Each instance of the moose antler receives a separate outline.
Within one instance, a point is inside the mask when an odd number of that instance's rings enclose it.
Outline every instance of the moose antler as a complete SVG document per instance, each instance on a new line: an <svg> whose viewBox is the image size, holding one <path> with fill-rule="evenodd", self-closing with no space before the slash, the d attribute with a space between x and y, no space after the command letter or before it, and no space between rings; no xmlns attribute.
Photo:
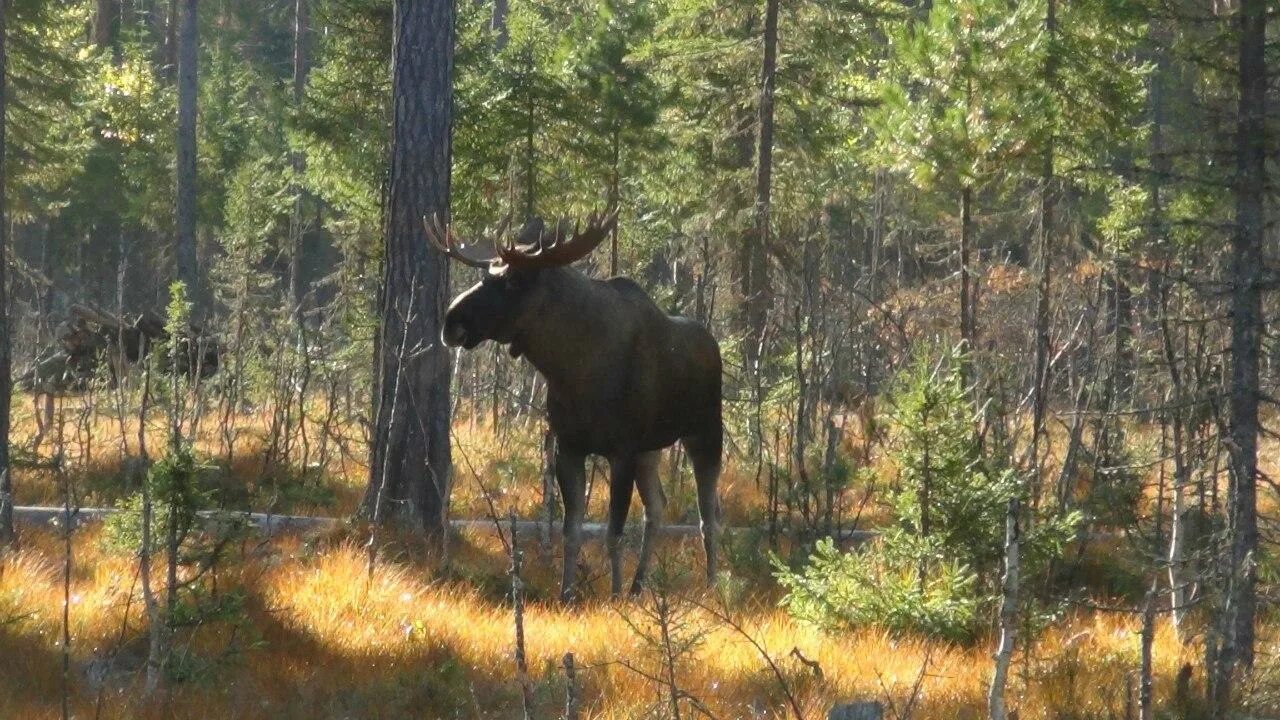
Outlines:
<svg viewBox="0 0 1280 720"><path fill-rule="evenodd" d="M542 268L568 265L584 257L597 247L616 225L618 213L617 209L607 214L594 213L588 218L587 227L583 230L575 221L570 237L568 222L562 220L550 234L541 228L535 243L518 245L514 239L498 249L498 257L507 265L519 268Z"/></svg>
<svg viewBox="0 0 1280 720"><path fill-rule="evenodd" d="M494 252L487 257L471 254L470 250L481 243L473 242L465 245L460 243L451 226L442 225L438 213L429 220L424 216L423 221L425 232L429 243L446 256L472 267L483 268L488 268L493 260L498 259L498 253ZM500 226L497 234L500 238L505 232L510 220L509 216Z"/></svg>

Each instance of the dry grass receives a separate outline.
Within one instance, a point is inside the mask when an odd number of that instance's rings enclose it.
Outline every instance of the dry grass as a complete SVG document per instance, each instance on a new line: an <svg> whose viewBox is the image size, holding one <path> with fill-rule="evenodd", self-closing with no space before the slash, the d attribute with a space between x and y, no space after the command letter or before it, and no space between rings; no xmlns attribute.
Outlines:
<svg viewBox="0 0 1280 720"><path fill-rule="evenodd" d="M369 574L361 529L346 529L330 537L279 537L265 543L245 541L216 573L217 593L244 596L241 620L208 622L183 641L191 648L193 675L147 703L140 701L140 673L146 634L134 558L104 548L99 528L76 533L69 613L71 637L69 691L75 716L109 718L518 718L520 699L512 658L512 618L505 596L507 558L493 535L460 537L445 568L422 560L411 539L391 538ZM746 541L730 552L733 617L771 654L808 718L821 718L832 703L856 698L885 700L900 718L919 681L911 718L984 718L992 639L961 648L917 637L891 637L875 629L829 635L796 623L776 607L778 588L759 566L761 552ZM659 687L620 663L651 667L653 652L626 621L641 615L633 603L606 601L605 563L599 546L586 551L591 602L567 608L552 600L559 564L553 548L532 548L526 563L530 602L526 616L530 666L536 688L537 717L558 717L563 701L562 655L571 650L579 661L587 718L647 717L661 700ZM1138 666L1137 617L1080 610L1059 619L1041 633L1030 657L1018 656L1011 690L1021 718L1122 718ZM62 687L62 547L56 530L25 531L21 547L0 561L0 718L58 718ZM205 457L229 457L219 481L252 504L289 512L345 515L356 507L367 479L362 457L331 451L329 462L297 478L261 462L270 417L264 413L236 417L237 439L228 453L213 421L204 423L196 447ZM455 430L455 516L484 517L492 500L498 512L536 516L541 503L538 427L515 429L501 439L486 426L461 422ZM785 695L760 653L737 632L696 610L692 622L706 637L680 668L679 683L718 718L789 717ZM121 471L126 455L117 421L97 414L78 427L75 404L64 407L67 459L84 504L110 504L133 490ZM729 524L758 523L765 501L753 468L729 465L723 492ZM1199 664L1196 645L1185 646L1162 621L1155 639L1156 697L1161 708L1172 702L1174 677L1183 663ZM26 469L15 476L19 504L60 503L62 486L54 472ZM663 463L672 521L692 519L695 513L687 471L674 478ZM672 543L662 548L672 568L691 567L698 558L691 547ZM282 478L313 485L328 495L281 498ZM590 515L602 518L606 484L601 471L592 494ZM15 441L22 446L35 430L29 413L17 417ZM150 447L163 446L163 421L157 416L147 426ZM683 602L710 601L688 582L676 583ZM1280 445L1268 440L1263 449L1264 466L1276 465ZM821 667L822 679L791 653L794 648ZM879 478L893 476L887 461L876 459ZM122 436L133 444L137 428L127 424ZM849 436L846 450L861 446L861 439Z"/></svg>
<svg viewBox="0 0 1280 720"><path fill-rule="evenodd" d="M366 553L354 541L281 538L263 546L249 545L219 573L219 592L244 592L247 627L212 622L195 632L196 656L223 660L145 705L138 699L136 670L141 662L143 628L133 559L102 550L95 529L76 534L71 592L71 696L77 717L119 718L518 717L519 699L512 662L512 618L499 594L501 554L489 538L464 538L454 562L488 578L489 583L439 579L440 573L421 563L381 558L369 576ZM983 717L991 643L963 649L914 638L893 638L874 630L832 636L795 623L764 599L746 599L732 605L735 618L771 653L811 718L840 698L881 698L903 707L928 658L914 717L921 718ZM644 666L654 654L622 618L638 616L631 603L598 601L570 608L537 599L525 614L529 656L540 717L557 715L564 683L557 667L564 652L572 651L582 666L588 717L629 718L645 715L658 699L656 685L617 663L621 660ZM52 531L29 531L21 548L4 559L0 586L0 622L0 717L56 718L61 691L61 542ZM1023 718L1121 717L1126 683L1137 666L1138 641L1131 617L1082 613L1066 618L1044 633L1030 662L1021 663L1016 703ZM719 717L785 716L784 697L759 653L738 634L698 611L695 623L708 633L692 658L681 665L680 684ZM1156 636L1157 697L1167 702L1178 666L1194 658L1163 625ZM91 662L114 655L123 674L107 683L100 701L90 676ZM531 579L534 596L549 596L551 573L539 569ZM823 682L789 654L793 648L821 665ZM703 597L690 587L676 593Z"/></svg>
<svg viewBox="0 0 1280 720"><path fill-rule="evenodd" d="M193 441L198 454L219 467L210 481L234 507L303 515L349 516L356 511L368 482L368 470L355 420L332 422L331 439L323 440L318 416L308 417L307 430L310 444L305 464L297 439L289 464L265 461L270 442L271 413L266 409L235 415L233 439L228 447L217 416L211 412L201 419ZM464 518L488 518L491 504L529 519L542 516L542 421L521 422L497 434L490 425L463 420L455 423L453 455L456 469L451 515ZM137 417L128 417L122 422L107 408L108 399L99 398L94 412L83 413L88 398L60 399L56 417L61 419L64 457L83 506L111 506L136 490L136 480L128 477L128 458L139 455ZM724 521L733 526L758 524L767 504L765 482L756 468L729 459L721 477L720 492ZM62 483L54 473L30 467L52 459L59 431L50 428L38 453L31 454L14 470L17 505L61 505ZM668 522L689 523L697 521L696 494L688 462L671 463L669 458L662 463ZM596 458L588 463L588 516L603 520L607 506L608 464ZM31 448L37 427L34 410L28 403L15 403L11 434L15 448ZM146 420L146 445L152 455L165 446L168 430L162 409L155 409ZM851 488L844 519L856 515L863 488ZM851 424L843 445L849 450L862 444ZM873 521L876 508L862 508L861 523ZM637 499L632 511L640 512Z"/></svg>

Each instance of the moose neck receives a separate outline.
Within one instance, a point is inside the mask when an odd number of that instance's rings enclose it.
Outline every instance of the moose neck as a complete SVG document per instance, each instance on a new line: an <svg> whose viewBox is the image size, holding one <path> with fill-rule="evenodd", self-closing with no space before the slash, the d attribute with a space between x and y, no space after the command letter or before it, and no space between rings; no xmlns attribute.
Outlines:
<svg viewBox="0 0 1280 720"><path fill-rule="evenodd" d="M603 360L608 325L606 306L609 300L601 296L597 283L576 270L568 268L556 268L543 271L547 300L537 308L537 321L518 334L515 340L522 354L544 377L553 391L579 387L597 361Z"/></svg>

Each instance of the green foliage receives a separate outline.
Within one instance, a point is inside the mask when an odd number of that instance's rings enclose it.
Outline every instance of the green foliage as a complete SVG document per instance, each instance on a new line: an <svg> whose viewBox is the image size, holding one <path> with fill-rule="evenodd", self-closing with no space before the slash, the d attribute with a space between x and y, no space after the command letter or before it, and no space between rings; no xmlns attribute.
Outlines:
<svg viewBox="0 0 1280 720"><path fill-rule="evenodd" d="M389 75L391 3L366 0L329 0L316 6L316 22L342 28L342 32L326 34L320 40L318 51L322 59L310 73L304 105L308 111L298 119L291 137L292 146L307 156L306 188L339 212L332 222L345 222L350 228L334 228L337 237L345 238L358 229L363 240L378 229L379 191L387 149L390 91Z"/></svg>
<svg viewBox="0 0 1280 720"><path fill-rule="evenodd" d="M898 486L889 490L887 500L895 521L869 549L841 554L830 541L820 544L804 568L797 572L775 561L776 575L788 592L782 604L796 617L827 627L852 627L874 623L895 631L916 631L961 642L972 637L983 611L996 601L996 572L1003 556L1006 510L1010 498L1025 498L1026 488L1007 457L992 456L982 445L976 431L978 420L961 369L964 357L944 350L935 359L922 351L900 378L892 398L893 444L892 457L899 469ZM1034 577L1045 569L1050 558L1058 556L1081 518L1074 512L1062 516L1034 518L1022 535L1023 577Z"/></svg>
<svg viewBox="0 0 1280 720"><path fill-rule="evenodd" d="M901 378L891 400L895 442L891 454L899 472L898 484L887 496L897 524L922 541L919 551L924 559L942 551L984 576L999 562L1003 543L1005 506L1009 498L1021 494L1020 480L1014 471L999 468L998 459L985 457L976 430L979 420L961 372L963 357L947 352L935 361L923 352Z"/></svg>
<svg viewBox="0 0 1280 720"><path fill-rule="evenodd" d="M998 0L946 0L936 4L924 20L897 24L888 33L893 57L881 86L881 105L871 116L882 156L895 168L905 173L918 187L957 192L962 188L981 188L994 181L1012 176L1010 165L1019 162L1037 142L1036 116L1043 113L1044 95L1035 79L1041 74L1039 7L1034 3L1009 4Z"/></svg>
<svg viewBox="0 0 1280 720"><path fill-rule="evenodd" d="M67 202L63 189L84 157L89 141L83 130L83 116L78 107L85 79L92 74L93 59L81 50L88 3L56 3L43 0L16 0L6 3L7 101L5 106L6 152L6 203L14 218L24 220L39 217Z"/></svg>
<svg viewBox="0 0 1280 720"><path fill-rule="evenodd" d="M933 564L923 579L919 574L916 554L909 549L912 544L902 531L893 531L874 547L865 551L842 553L829 538L819 542L805 567L798 573L775 560L776 577L788 593L781 603L793 617L832 630L846 630L874 624L896 633L914 632L958 642L971 640L976 630L980 599L976 589L976 578L966 566L954 561L941 561Z"/></svg>
<svg viewBox="0 0 1280 720"><path fill-rule="evenodd" d="M169 301L166 307L166 332L172 337L176 338L186 333L191 317L192 305L189 299L189 289L180 281L175 281L169 285Z"/></svg>
<svg viewBox="0 0 1280 720"><path fill-rule="evenodd" d="M89 202L102 202L101 211L122 211L122 219L144 228L164 230L170 227L173 200L170 159L173 153L174 134L171 129L176 98L173 88L156 76L145 46L129 43L122 48L119 64L103 58L98 64L98 74L90 80L96 85L89 89L91 121L97 137L90 155L98 158L99 168L92 159L86 162L80 182L86 185L81 191ZM105 203L116 203L115 208L107 207Z"/></svg>
<svg viewBox="0 0 1280 720"><path fill-rule="evenodd" d="M984 447L977 433L981 418L972 405L972 391L965 386L961 369L965 357L945 350L935 361L922 352L900 380L893 398L894 445L891 456L899 469L898 485L887 494L897 525L918 543L914 552L924 565L933 557L957 560L973 570L983 587L993 587L1003 551L1007 502L1012 498L1026 499L1027 488L1006 448ZM1060 554L1082 517L1076 512L1051 515L1033 518L1022 533L1024 574L1032 575L1042 569L1049 559Z"/></svg>
<svg viewBox="0 0 1280 720"><path fill-rule="evenodd" d="M180 537L186 539L197 524L199 512L217 507L217 498L202 477L215 469L200 463L188 444L179 444L148 469L144 481L148 484L153 500L151 539L153 553L165 549L167 523L174 522ZM103 542L106 547L123 553L136 553L141 545L143 496L140 490L126 499L117 507L119 511L109 516L105 522Z"/></svg>

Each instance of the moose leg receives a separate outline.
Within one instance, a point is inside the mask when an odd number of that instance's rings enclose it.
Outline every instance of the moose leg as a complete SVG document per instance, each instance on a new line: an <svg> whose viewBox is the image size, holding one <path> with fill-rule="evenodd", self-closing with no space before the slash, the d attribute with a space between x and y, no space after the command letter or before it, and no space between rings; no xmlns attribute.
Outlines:
<svg viewBox="0 0 1280 720"><path fill-rule="evenodd" d="M716 577L716 537L718 529L720 510L717 493L717 487L721 461L721 436L718 432L706 437L698 436L684 438L682 442L690 459L695 474L701 530L706 562L706 575L708 585L713 585Z"/></svg>
<svg viewBox="0 0 1280 720"><path fill-rule="evenodd" d="M32 396L33 413L36 425L36 433L32 440L32 451L38 454L45 432L44 422L40 410L40 395L37 394Z"/></svg>
<svg viewBox="0 0 1280 720"><path fill-rule="evenodd" d="M620 595L622 590L622 539L631 501L637 470L637 455L610 458L610 466L609 513L606 540L606 544L611 566L611 593L615 596Z"/></svg>
<svg viewBox="0 0 1280 720"><path fill-rule="evenodd" d="M41 393L33 396L33 403L37 432L33 440L33 451L38 453L45 437L51 428L53 421L53 395L49 393Z"/></svg>
<svg viewBox="0 0 1280 720"><path fill-rule="evenodd" d="M561 600L565 602L573 601L575 594L575 576L581 544L581 533L585 507L585 454L562 447L558 447L556 459L556 472L564 508L563 539L563 563L561 589Z"/></svg>
<svg viewBox="0 0 1280 720"><path fill-rule="evenodd" d="M641 546L634 579L630 591L632 595L639 594L645 581L657 534L664 518L665 499L658 475L661 451L653 451L637 456L636 482L645 511L645 522Z"/></svg>

